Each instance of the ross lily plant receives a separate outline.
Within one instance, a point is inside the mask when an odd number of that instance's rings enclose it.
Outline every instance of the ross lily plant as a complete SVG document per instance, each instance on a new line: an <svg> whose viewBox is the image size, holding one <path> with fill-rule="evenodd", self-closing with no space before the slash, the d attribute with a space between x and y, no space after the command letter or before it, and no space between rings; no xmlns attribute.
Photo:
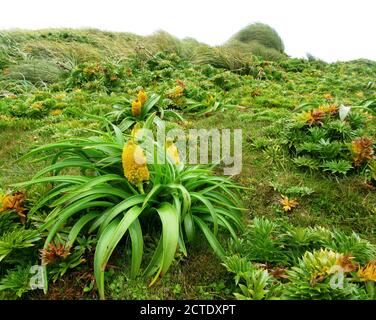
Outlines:
<svg viewBox="0 0 376 320"><path fill-rule="evenodd" d="M145 151L138 144L133 134L126 135L116 126L112 124L106 132L93 131L94 136L87 138L75 138L36 148L22 158L35 158L31 161L46 161L50 164L36 174L32 180L17 184L16 187L27 187L38 184L44 184L50 186L49 190L38 200L30 211L29 215L48 208L49 212L45 221L40 228L40 233L46 233L44 251L48 250L60 231L64 228L69 234L65 245L68 249L72 247L79 235L94 234L97 240L94 258L94 273L100 298L105 299L105 274L106 266L112 254L123 238L130 239L131 252L130 273L133 279L141 273L151 279L150 286L168 271L178 250L187 256L188 252L187 244L194 239L197 231L201 231L216 254L222 259L226 254L218 238L219 230L225 230L237 241L237 231L243 228L241 211L242 206L238 193L239 187L230 178L214 175L213 168L200 166L188 166L180 163L175 146L171 141L167 141L164 151L166 162L162 164L147 163ZM158 229L155 236L158 242L150 261L142 268L144 260L144 238L146 234L144 226L149 226L155 219L159 220ZM144 122L148 125L156 122L165 124L153 114ZM47 291L47 266L45 266L45 291ZM152 141L156 146L158 141Z"/></svg>

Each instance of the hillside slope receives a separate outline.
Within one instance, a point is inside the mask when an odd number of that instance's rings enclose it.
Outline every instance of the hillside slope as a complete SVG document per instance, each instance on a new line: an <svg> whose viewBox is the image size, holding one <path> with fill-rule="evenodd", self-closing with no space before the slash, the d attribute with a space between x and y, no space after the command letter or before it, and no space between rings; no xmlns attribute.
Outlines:
<svg viewBox="0 0 376 320"><path fill-rule="evenodd" d="M148 279L129 280L129 251L115 250L106 275L107 295L115 299L182 299L255 298L237 287L232 278L239 272L230 261L236 257L250 264L257 279L267 269L268 281L264 283L265 288L277 287L260 298L334 299L371 298L363 283L361 270L368 264L375 273L376 217L376 162L374 154L376 137L376 62L364 60L328 64L319 60L296 59L280 55L271 61L236 46L211 47L191 39L179 40L164 32L145 37L124 33L114 33L95 30L44 30L40 31L2 31L0 35L0 193L3 209L0 214L0 289L3 298L45 298L40 291L31 291L27 286L29 275L27 269L38 262L46 233L39 234L40 239L20 233L38 230L51 210L50 203L28 216L28 212L45 194L49 186L15 188L13 184L31 179L46 163L18 159L37 146L72 138L85 138L106 127L100 119L118 108L130 112L133 98L143 90L150 96L159 94L158 107L166 112L167 127L192 128L243 129L243 164L241 173L232 178L243 187L241 194L244 210L245 233L238 233L240 243L232 243L225 232L218 235L226 250L226 259L221 262L201 239L205 236L200 232L192 243L187 257L178 251L169 273L151 289L147 287ZM92 262L96 238L86 232L66 260L59 256L51 267L49 299L98 298L94 288ZM320 255L339 261L356 258L347 272L349 281L346 291L338 292L329 288L329 276L321 278L314 272L324 267ZM24 193L23 214L27 215L19 221L16 206L5 207L5 196ZM147 227L145 255L157 245L152 228ZM305 287L313 278L324 287L325 295ZM70 229L66 226L59 233L59 240L64 244ZM185 119L171 120L167 116L171 109ZM251 288L253 283L243 275L241 282ZM294 273L291 268L298 265L303 271ZM314 259L309 260L307 253L313 252ZM287 271L289 280L280 275ZM125 137L131 134L124 128ZM112 121L121 127L124 123ZM310 269L309 263L318 263Z"/></svg>

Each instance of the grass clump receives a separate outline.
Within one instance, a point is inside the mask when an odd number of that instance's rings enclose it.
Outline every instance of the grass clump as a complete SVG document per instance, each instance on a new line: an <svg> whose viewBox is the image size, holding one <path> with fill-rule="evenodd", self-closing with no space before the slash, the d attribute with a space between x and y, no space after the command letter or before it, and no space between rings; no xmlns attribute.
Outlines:
<svg viewBox="0 0 376 320"><path fill-rule="evenodd" d="M283 53L284 51L284 45L282 40L278 34L274 29L267 25L262 23L255 23L247 26L242 29L232 36L230 40L230 44L233 41L238 41L242 43L248 44L257 43L262 46L266 48L274 49L278 52Z"/></svg>

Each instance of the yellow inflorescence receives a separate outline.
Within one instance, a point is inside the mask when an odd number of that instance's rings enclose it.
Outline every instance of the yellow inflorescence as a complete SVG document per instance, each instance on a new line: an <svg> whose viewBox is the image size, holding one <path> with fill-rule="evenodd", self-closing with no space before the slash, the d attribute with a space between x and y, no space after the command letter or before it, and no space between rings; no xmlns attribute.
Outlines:
<svg viewBox="0 0 376 320"><path fill-rule="evenodd" d="M133 139L137 138L138 133L141 129L141 127L140 123L136 123L131 131L131 135Z"/></svg>
<svg viewBox="0 0 376 320"><path fill-rule="evenodd" d="M166 149L168 154L171 158L175 164L180 164L180 160L179 156L178 149L175 144L171 140L167 140L166 143Z"/></svg>
<svg viewBox="0 0 376 320"><path fill-rule="evenodd" d="M138 92L137 99L132 101L132 115L136 117L140 116L142 107L147 100L147 98L148 98L146 93L143 89Z"/></svg>
<svg viewBox="0 0 376 320"><path fill-rule="evenodd" d="M376 283L376 261L374 261L369 263L364 267L359 269L358 274L358 275L362 280L367 281L375 281Z"/></svg>
<svg viewBox="0 0 376 320"><path fill-rule="evenodd" d="M124 172L124 176L126 177L128 181L137 186L141 182L149 180L150 175L147 167L147 163L146 158L144 152L141 147L136 144L130 139L125 145L123 149L122 158L122 163Z"/></svg>
<svg viewBox="0 0 376 320"><path fill-rule="evenodd" d="M141 115L141 109L142 105L140 101L139 100L135 100L133 101L132 102L132 115L137 117Z"/></svg>
<svg viewBox="0 0 376 320"><path fill-rule="evenodd" d="M147 95L145 91L144 90L140 90L138 94L138 100L142 103L140 104L144 104L147 100Z"/></svg>

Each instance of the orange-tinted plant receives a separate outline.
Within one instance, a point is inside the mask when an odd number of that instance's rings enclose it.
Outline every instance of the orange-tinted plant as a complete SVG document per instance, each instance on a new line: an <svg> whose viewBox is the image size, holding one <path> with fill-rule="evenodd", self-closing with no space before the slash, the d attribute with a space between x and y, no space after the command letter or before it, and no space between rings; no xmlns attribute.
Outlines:
<svg viewBox="0 0 376 320"><path fill-rule="evenodd" d="M282 205L284 211L287 212L291 211L292 209L298 205L298 203L296 199L290 199L286 196L282 196L282 200L281 198L280 202Z"/></svg>
<svg viewBox="0 0 376 320"><path fill-rule="evenodd" d="M22 223L24 223L26 218L25 209L23 208L23 204L25 199L25 195L23 193L19 192L14 192L16 193L5 195L2 199L2 205L0 208L0 213L9 210L13 210L17 212L17 213L20 217Z"/></svg>
<svg viewBox="0 0 376 320"><path fill-rule="evenodd" d="M349 254L345 255L342 255L337 259L336 264L340 266L343 270L345 272L350 272L355 271L358 266L357 264L353 262L354 257Z"/></svg>
<svg viewBox="0 0 376 320"><path fill-rule="evenodd" d="M334 104L329 104L331 105L324 105L320 106L317 110L323 111L326 115L327 114L333 115L339 112L339 110L338 106Z"/></svg>
<svg viewBox="0 0 376 320"><path fill-rule="evenodd" d="M176 86L167 93L167 96L172 99L181 97L182 95L183 97L184 92L184 88L180 86Z"/></svg>
<svg viewBox="0 0 376 320"><path fill-rule="evenodd" d="M180 87L185 88L186 86L184 82L182 80L178 79L177 78L176 82Z"/></svg>
<svg viewBox="0 0 376 320"><path fill-rule="evenodd" d="M325 112L319 109L313 109L315 110L308 111L303 113L302 116L303 121L309 124L310 126L318 124L322 125L322 122L325 115Z"/></svg>
<svg viewBox="0 0 376 320"><path fill-rule="evenodd" d="M53 262L58 258L62 258L65 259L70 253L69 248L65 247L64 245L60 243L56 245L51 243L49 243L47 248L43 249L40 250L41 253L42 263L44 266Z"/></svg>
<svg viewBox="0 0 376 320"><path fill-rule="evenodd" d="M353 156L353 161L355 166L358 167L374 158L373 143L373 142L370 138L364 137L360 137L362 138L356 138L356 139L352 141L351 147L351 151Z"/></svg>
<svg viewBox="0 0 376 320"><path fill-rule="evenodd" d="M359 269L358 274L357 272L358 277L365 281L375 281L376 283L376 261L371 261L373 262L369 262L365 267Z"/></svg>

